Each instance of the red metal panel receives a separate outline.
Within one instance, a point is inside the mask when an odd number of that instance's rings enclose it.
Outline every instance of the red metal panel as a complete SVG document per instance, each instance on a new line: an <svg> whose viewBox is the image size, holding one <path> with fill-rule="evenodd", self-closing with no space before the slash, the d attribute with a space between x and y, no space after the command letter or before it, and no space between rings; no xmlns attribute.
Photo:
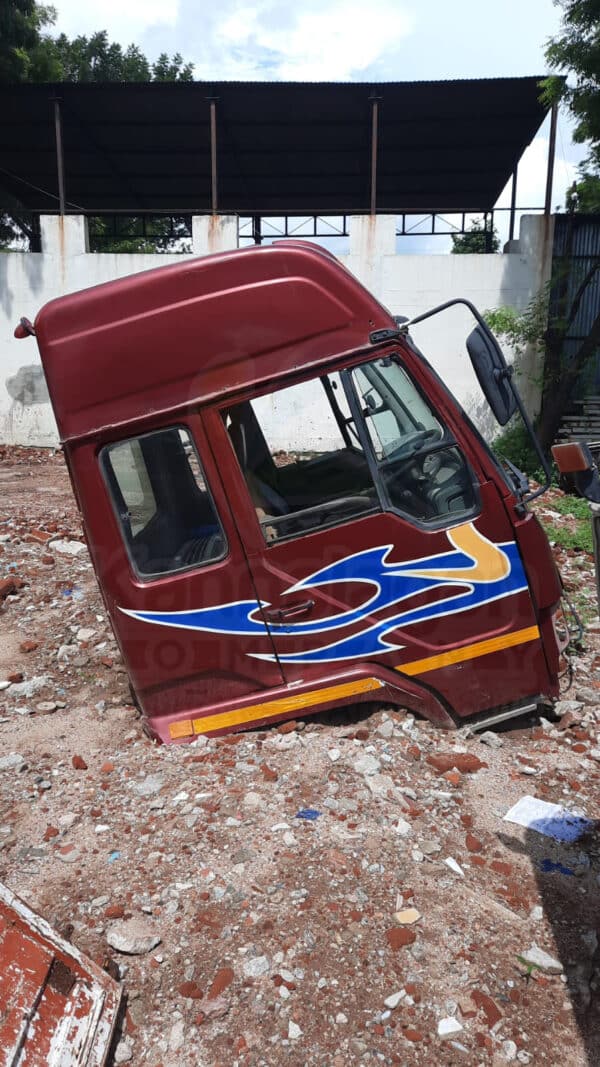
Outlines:
<svg viewBox="0 0 600 1067"><path fill-rule="evenodd" d="M108 1055L121 997L120 987L104 972L56 934L46 922L34 913L4 886L0 883L0 1067L102 1067Z"/></svg>
<svg viewBox="0 0 600 1067"><path fill-rule="evenodd" d="M27 1032L37 1009L54 957L53 951L45 947L26 934L21 926L14 923L7 914L0 912L0 959L2 963L0 974L0 1056L5 1058L1 1061L7 1065L18 1062L21 1050L27 1039Z"/></svg>
<svg viewBox="0 0 600 1067"><path fill-rule="evenodd" d="M279 245L246 249L167 266L82 291L48 303L38 314L35 325L44 369L61 437L66 439L192 402L217 397L304 365L317 365L334 352L342 353L367 345L371 329L396 325L390 315L330 254L298 241Z"/></svg>

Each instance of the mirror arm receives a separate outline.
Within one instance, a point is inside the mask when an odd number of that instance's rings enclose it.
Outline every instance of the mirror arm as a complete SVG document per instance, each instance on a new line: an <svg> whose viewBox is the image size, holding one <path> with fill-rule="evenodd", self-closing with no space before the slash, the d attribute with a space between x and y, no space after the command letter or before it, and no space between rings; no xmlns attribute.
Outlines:
<svg viewBox="0 0 600 1067"><path fill-rule="evenodd" d="M552 473L550 465L541 447L527 411L526 411L519 393L511 380L510 385L517 404L518 409L527 431L533 443L536 454L540 460L545 477L543 485L539 488L523 497L523 502L530 502L545 493L550 487L552 479Z"/></svg>
<svg viewBox="0 0 600 1067"><path fill-rule="evenodd" d="M489 328L477 308L468 299L460 298L454 298L404 322L398 324L398 333L405 334L409 332L411 326L427 319L453 306L460 305L466 306L470 311L480 326L484 329L486 333L489 333Z"/></svg>
<svg viewBox="0 0 600 1067"><path fill-rule="evenodd" d="M523 498L524 502L529 502L546 492L550 486L552 478L551 468L542 450L530 419L525 409L518 390L512 379L512 368L508 367L506 372L500 372L508 381L519 411L527 431L531 439L545 475L545 481L543 486ZM493 336L483 317L475 306L465 298L454 298L398 325L398 332L404 335L408 333L411 326L427 319L453 306L462 305L468 308L479 325L488 336Z"/></svg>

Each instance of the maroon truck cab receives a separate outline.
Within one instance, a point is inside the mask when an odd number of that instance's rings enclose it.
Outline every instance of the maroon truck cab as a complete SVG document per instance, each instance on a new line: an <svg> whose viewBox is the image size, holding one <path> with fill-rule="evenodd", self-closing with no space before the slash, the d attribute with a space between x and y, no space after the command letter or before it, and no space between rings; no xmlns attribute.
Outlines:
<svg viewBox="0 0 600 1067"><path fill-rule="evenodd" d="M406 707L448 728L466 719L500 718L557 696L560 649L554 624L562 590L545 535L478 434L396 321L327 251L301 242L281 242L152 270L52 301L39 312L35 326L46 378L96 574L147 729L163 742L250 727L363 700Z"/></svg>

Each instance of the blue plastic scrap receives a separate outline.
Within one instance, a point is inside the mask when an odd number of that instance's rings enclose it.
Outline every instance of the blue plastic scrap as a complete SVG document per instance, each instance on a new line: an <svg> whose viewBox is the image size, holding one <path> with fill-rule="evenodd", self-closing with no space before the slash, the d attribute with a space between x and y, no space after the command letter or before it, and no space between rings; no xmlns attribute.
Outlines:
<svg viewBox="0 0 600 1067"><path fill-rule="evenodd" d="M563 865L559 862L555 862L547 858L541 861L540 868L544 873L551 873L556 872L568 876L575 876L575 872L571 869Z"/></svg>
<svg viewBox="0 0 600 1067"><path fill-rule="evenodd" d="M322 814L322 813L315 809L305 808L296 813L295 818L297 818L312 822L316 821Z"/></svg>

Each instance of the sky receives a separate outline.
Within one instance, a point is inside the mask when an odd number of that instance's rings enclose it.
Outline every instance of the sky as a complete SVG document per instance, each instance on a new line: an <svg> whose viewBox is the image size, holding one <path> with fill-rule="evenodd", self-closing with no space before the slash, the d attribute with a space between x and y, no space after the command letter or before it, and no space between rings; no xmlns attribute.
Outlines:
<svg viewBox="0 0 600 1067"><path fill-rule="evenodd" d="M392 81L543 75L546 71L544 48L548 38L559 30L560 10L552 0L502 0L501 5L485 0L337 0L255 0L222 0L201 4L193 0L87 0L53 0L58 13L57 30L72 36L106 28L110 38L126 45L134 41L151 60L161 52L178 52L195 66L194 75L198 80L295 80ZM548 121L523 157L519 171L518 204L525 206L543 204L548 143ZM566 115L560 115L552 206L563 205L565 193L585 152L571 141L571 127ZM499 203L509 205L511 192L507 188Z"/></svg>

